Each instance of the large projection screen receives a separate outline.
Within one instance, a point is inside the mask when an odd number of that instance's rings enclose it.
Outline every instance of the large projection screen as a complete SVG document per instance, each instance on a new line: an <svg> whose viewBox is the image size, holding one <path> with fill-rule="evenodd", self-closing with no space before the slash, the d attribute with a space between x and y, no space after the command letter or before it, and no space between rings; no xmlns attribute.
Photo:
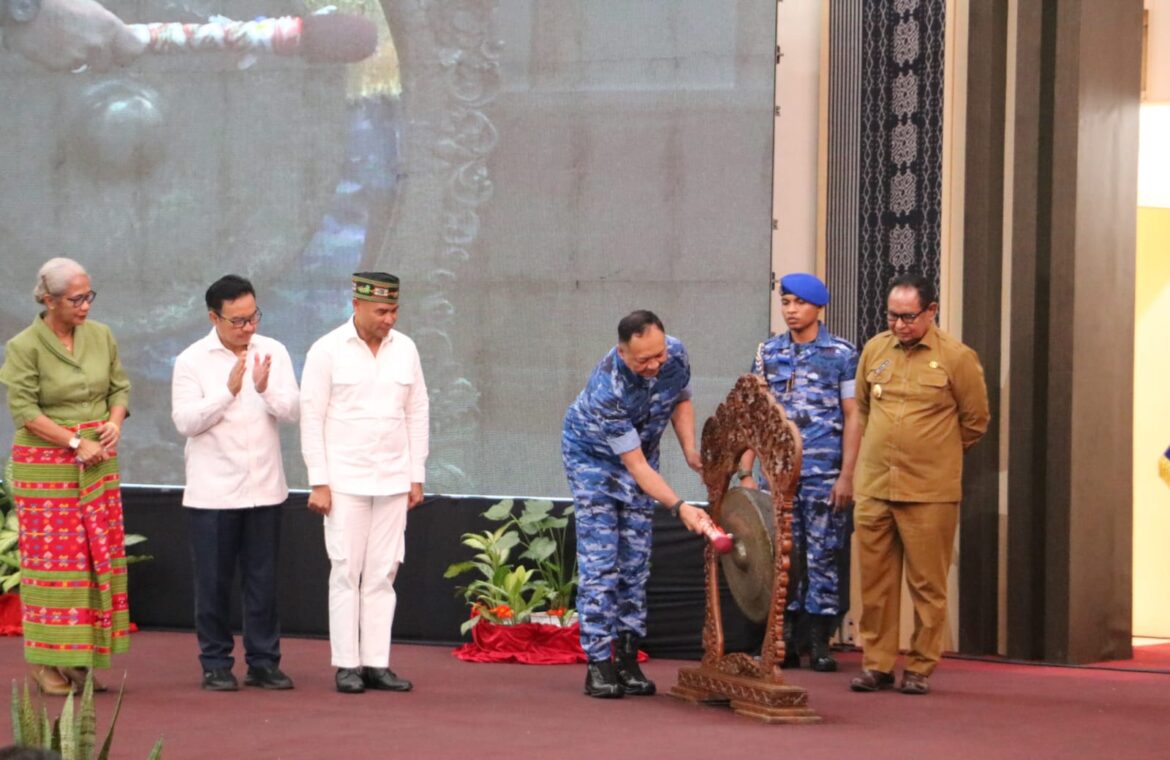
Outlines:
<svg viewBox="0 0 1170 760"><path fill-rule="evenodd" d="M419 344L432 401L432 439L427 491L453 494L566 496L559 450L561 416L601 356L615 343L617 320L636 307L654 310L690 350L699 426L749 364L768 328L775 0L386 0L340 4L379 23L382 41L378 55L357 66L316 65L292 58L223 55L150 56L111 74L44 72L9 53L0 54L0 191L1 337L6 340L29 324L38 310L30 295L38 266L54 254L73 257L89 269L98 296L90 317L111 324L135 387L121 449L124 483L183 484L183 442L170 421L170 375L175 355L210 329L202 293L221 274L238 273L253 279L264 316L260 331L287 344L299 371L310 344L349 317L348 282L353 270L387 270L403 278L400 328ZM304 4L272 1L221 3L109 2L109 7L128 21L197 21L216 13L241 18L305 13ZM703 494L672 441L664 446L663 471L690 498ZM282 432L291 485L306 486L296 428ZM2 415L0 437L6 450L12 436L11 419Z"/></svg>

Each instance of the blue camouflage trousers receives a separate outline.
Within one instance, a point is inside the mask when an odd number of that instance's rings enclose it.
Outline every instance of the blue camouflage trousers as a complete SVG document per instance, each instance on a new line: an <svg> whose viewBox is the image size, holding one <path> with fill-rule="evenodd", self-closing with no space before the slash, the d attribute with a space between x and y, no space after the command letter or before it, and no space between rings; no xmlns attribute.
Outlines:
<svg viewBox="0 0 1170 760"><path fill-rule="evenodd" d="M797 570L790 584L788 610L804 612L815 615L836 615L842 612L841 582L848 583L847 576L842 582L843 568L847 567L850 537L852 530L851 510L833 511L829 496L836 477L806 477L800 481L795 500L792 520L794 565Z"/></svg>
<svg viewBox="0 0 1170 760"><path fill-rule="evenodd" d="M652 535L652 504L632 505L595 493L587 502L577 498L575 509L579 579L577 600L581 645L589 660L605 660L610 659L612 644L621 632L631 632L640 638L646 634L646 585L650 572L650 555Z"/></svg>

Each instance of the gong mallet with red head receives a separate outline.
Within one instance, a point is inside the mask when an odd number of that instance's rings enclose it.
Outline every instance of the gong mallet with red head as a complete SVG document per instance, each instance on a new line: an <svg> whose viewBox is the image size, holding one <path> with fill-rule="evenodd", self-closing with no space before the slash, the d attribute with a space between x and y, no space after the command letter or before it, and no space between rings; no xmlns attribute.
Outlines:
<svg viewBox="0 0 1170 760"><path fill-rule="evenodd" d="M711 521L709 520L704 522L702 530L703 534L707 539L717 554L728 554L734 547L734 535L723 531Z"/></svg>
<svg viewBox="0 0 1170 760"><path fill-rule="evenodd" d="M267 53L286 56L299 56L311 63L355 63L373 55L377 47L377 26L366 17L344 14L328 13L299 17L263 18L250 21L220 19L207 23L150 23L129 25L130 30L145 47L144 53L165 54L206 52Z"/></svg>

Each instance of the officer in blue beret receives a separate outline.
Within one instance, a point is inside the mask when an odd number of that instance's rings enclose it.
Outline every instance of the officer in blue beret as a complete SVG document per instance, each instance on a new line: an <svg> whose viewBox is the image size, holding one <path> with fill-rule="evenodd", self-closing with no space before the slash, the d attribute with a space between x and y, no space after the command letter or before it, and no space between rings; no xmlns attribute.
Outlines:
<svg viewBox="0 0 1170 760"><path fill-rule="evenodd" d="M813 274L793 273L780 278L782 313L788 329L760 344L751 371L765 379L778 402L800 430L803 449L801 475L794 504L792 572L784 623L786 654L782 667L800 667L798 630L807 631L811 639L810 667L818 672L836 671L836 661L829 655L829 638L848 606L847 594L853 475L861 434L854 390L858 351L851 343L830 333L819 319L823 310L831 297L825 284ZM736 475L742 487L757 487L752 472L756 454L749 450L743 457Z"/></svg>

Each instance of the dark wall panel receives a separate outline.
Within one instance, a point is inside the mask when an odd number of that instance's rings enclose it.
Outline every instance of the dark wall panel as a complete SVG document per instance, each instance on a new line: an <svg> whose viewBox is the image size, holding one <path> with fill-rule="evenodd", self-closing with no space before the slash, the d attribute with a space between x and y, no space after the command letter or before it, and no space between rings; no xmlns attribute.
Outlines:
<svg viewBox="0 0 1170 760"><path fill-rule="evenodd" d="M1103 304L1133 304L1136 209L1136 154L1142 7L1139 0L1109 3L1021 0L1019 9L1012 195L1011 394L1009 469L1008 655L1074 663L1129 657L1132 597L1132 425L1133 313L1128 306L1103 312Z"/></svg>
<svg viewBox="0 0 1170 760"><path fill-rule="evenodd" d="M460 641L459 626L468 616L467 604L453 593L458 581L442 578L448 564L470 558L470 551L460 543L461 534L496 526L480 516L493 503L492 499L432 496L409 514L406 555L395 585L399 599L394 628L394 640L453 644ZM149 538L142 550L156 559L131 567L130 599L132 619L142 628L193 629L193 601L191 563L184 510L180 505L181 490L126 487L124 494L126 531L141 533ZM662 509L655 514L651 577L648 588L648 634L644 648L654 656L696 659L701 655L701 632L705 601L703 591L703 543ZM283 516L279 605L283 632L287 635L327 636L327 605L328 560L325 553L320 519L305 508L306 493L297 493L288 502ZM760 644L764 630L741 615L724 587L722 598L728 651L752 651ZM192 658L197 651L192 637Z"/></svg>
<svg viewBox="0 0 1170 760"><path fill-rule="evenodd" d="M971 5L968 29L967 94L963 255L963 340L979 354L987 382L992 419L986 436L965 457L960 529L959 582L959 650L970 653L993 653L997 651L999 608L999 497L1001 330L1003 251L1004 132L1006 89L1007 0L989 0Z"/></svg>

